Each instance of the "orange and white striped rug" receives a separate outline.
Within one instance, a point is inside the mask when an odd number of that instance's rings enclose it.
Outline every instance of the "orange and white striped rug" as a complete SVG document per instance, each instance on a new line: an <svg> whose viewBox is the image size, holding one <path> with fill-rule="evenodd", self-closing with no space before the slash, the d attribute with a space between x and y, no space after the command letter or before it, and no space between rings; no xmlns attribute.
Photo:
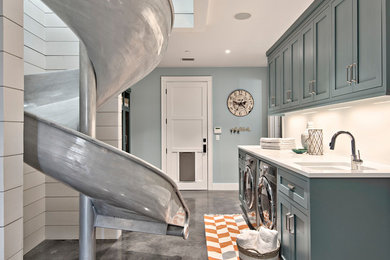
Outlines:
<svg viewBox="0 0 390 260"><path fill-rule="evenodd" d="M248 227L242 215L237 214L235 215L204 215L205 230L206 240L208 255L208 260L239 260L239 256L238 249L236 243L236 238L240 231L248 228Z"/></svg>

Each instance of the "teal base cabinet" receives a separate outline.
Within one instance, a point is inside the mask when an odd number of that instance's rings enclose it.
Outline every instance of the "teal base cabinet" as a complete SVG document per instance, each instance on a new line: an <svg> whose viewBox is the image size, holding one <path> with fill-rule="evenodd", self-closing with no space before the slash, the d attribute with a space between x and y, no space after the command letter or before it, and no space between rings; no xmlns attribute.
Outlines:
<svg viewBox="0 0 390 260"><path fill-rule="evenodd" d="M269 88L270 97L269 104L269 114L280 114L306 108L310 108L374 97L389 95L390 91L390 60L388 46L390 46L390 0L315 0L309 7L287 31L267 52L270 71Z"/></svg>
<svg viewBox="0 0 390 260"><path fill-rule="evenodd" d="M280 254L281 258L287 260L287 259L308 260L309 258L309 236L308 232L310 227L308 214L308 210L303 210L285 196L281 194L278 194L278 215L280 216L278 219L281 245Z"/></svg>
<svg viewBox="0 0 390 260"><path fill-rule="evenodd" d="M278 168L278 229L281 242L281 258L285 260L330 260L342 260L351 259L356 260L379 259L390 259L390 179L362 179L342 178L310 179L298 174Z"/></svg>

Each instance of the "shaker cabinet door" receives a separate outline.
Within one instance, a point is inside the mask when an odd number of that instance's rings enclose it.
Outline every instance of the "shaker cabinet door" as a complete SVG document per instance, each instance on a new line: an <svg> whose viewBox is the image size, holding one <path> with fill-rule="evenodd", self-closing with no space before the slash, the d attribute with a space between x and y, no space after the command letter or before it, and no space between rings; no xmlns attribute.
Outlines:
<svg viewBox="0 0 390 260"><path fill-rule="evenodd" d="M321 100L329 98L330 94L330 81L331 47L331 43L329 40L331 37L331 17L330 8L328 7L316 17L313 23L314 31L314 62L315 78L313 82L313 94L315 100Z"/></svg>
<svg viewBox="0 0 390 260"><path fill-rule="evenodd" d="M275 109L276 95L276 73L275 64L275 60L271 60L269 63L269 92L268 98L269 96L269 108L270 110L274 110Z"/></svg>
<svg viewBox="0 0 390 260"><path fill-rule="evenodd" d="M332 82L332 95L335 96L341 95L352 92L351 66L353 63L353 33L354 29L353 22L353 0L336 0L332 2L331 10L332 8Z"/></svg>
<svg viewBox="0 0 390 260"><path fill-rule="evenodd" d="M383 16L382 9L382 0L354 0L354 42L356 46L354 49L353 76L354 85L353 90L358 91L382 86L382 20Z"/></svg>
<svg viewBox="0 0 390 260"><path fill-rule="evenodd" d="M291 96L292 98L292 73L291 54L291 50L290 46L287 46L282 52L283 61L282 68L283 72L282 73L283 76L282 81L282 89L281 87L282 93L282 107L289 107L292 101Z"/></svg>
<svg viewBox="0 0 390 260"><path fill-rule="evenodd" d="M292 255L291 259L296 260L309 260L309 220L307 216L299 210L292 205L291 212L292 216L291 225L291 232L293 236L292 249L293 247Z"/></svg>
<svg viewBox="0 0 390 260"><path fill-rule="evenodd" d="M314 70L314 48L313 27L311 23L310 25L304 28L302 32L302 52L303 56L302 71L302 103L312 102L314 100L313 95Z"/></svg>
<svg viewBox="0 0 390 260"><path fill-rule="evenodd" d="M288 260L292 259L292 237L289 230L291 226L291 224L289 227L289 225L291 218L289 219L291 215L291 203L287 200L281 195L280 196L278 191L277 206L278 212L277 214L278 218L277 222L279 235L280 245L281 243L280 251L280 255L283 260Z"/></svg>
<svg viewBox="0 0 390 260"><path fill-rule="evenodd" d="M275 82L274 102L274 104L275 110L279 109L281 105L281 95L283 80L283 58L282 53L275 58L275 75L276 73Z"/></svg>
<svg viewBox="0 0 390 260"><path fill-rule="evenodd" d="M300 73L301 75L302 52L299 36L290 41L282 52L283 60L283 73L282 96L282 108L287 108L292 107L298 105L299 100L300 86L301 80Z"/></svg>
<svg viewBox="0 0 390 260"><path fill-rule="evenodd" d="M301 76L302 54L302 45L299 37L296 38L291 41L291 60L292 58L291 65L291 75L292 79L291 80L291 92L292 106L297 105L299 101L300 92L301 80Z"/></svg>

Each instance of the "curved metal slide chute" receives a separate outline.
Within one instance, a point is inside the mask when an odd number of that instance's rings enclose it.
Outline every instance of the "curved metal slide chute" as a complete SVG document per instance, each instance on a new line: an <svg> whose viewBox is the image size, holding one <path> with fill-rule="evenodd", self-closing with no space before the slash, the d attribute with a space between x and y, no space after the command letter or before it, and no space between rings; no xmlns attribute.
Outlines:
<svg viewBox="0 0 390 260"><path fill-rule="evenodd" d="M100 227L182 236L186 238L188 234L189 211L185 204L175 183L159 169L132 155L78 132L79 114L79 70L73 70L25 76L25 96L24 159L26 163L48 175L72 187L83 194L91 198L95 214L94 225ZM78 36L86 48L96 79L97 105L102 105L109 97L116 96L149 73L159 63L166 48L173 21L172 6L170 0L43 0L51 9L59 15Z"/></svg>
<svg viewBox="0 0 390 260"><path fill-rule="evenodd" d="M173 24L173 7L170 0L42 0L67 24L83 43L86 48L95 72L97 85L97 106L101 105L111 97L120 94L152 71L160 62L166 49Z"/></svg>

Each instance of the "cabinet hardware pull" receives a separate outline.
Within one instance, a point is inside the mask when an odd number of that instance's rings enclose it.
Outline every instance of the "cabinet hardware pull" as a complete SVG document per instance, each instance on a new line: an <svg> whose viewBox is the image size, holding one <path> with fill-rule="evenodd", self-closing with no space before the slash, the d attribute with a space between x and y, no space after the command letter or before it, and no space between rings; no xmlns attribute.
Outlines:
<svg viewBox="0 0 390 260"><path fill-rule="evenodd" d="M287 103L292 102L292 97L291 99L292 94L292 90L288 90L286 91L287 97L287 101L286 99Z"/></svg>
<svg viewBox="0 0 390 260"><path fill-rule="evenodd" d="M317 95L316 94L315 86L316 82L314 79L312 82L312 91L313 95Z"/></svg>
<svg viewBox="0 0 390 260"><path fill-rule="evenodd" d="M354 81L353 70L354 65L352 63L350 66L350 83L351 85Z"/></svg>
<svg viewBox="0 0 390 260"><path fill-rule="evenodd" d="M290 226L289 219L291 218L289 218L291 214L290 212L286 214L285 217L285 223L286 229L289 233L290 231Z"/></svg>
<svg viewBox="0 0 390 260"><path fill-rule="evenodd" d="M351 82L349 78L350 74L350 70L349 72L351 65L347 65L349 66L346 66L346 76L347 80L346 80L348 84L351 84Z"/></svg>
<svg viewBox="0 0 390 260"><path fill-rule="evenodd" d="M273 95L273 97L271 97L271 105L273 108L276 104L275 105L276 101L275 103L276 99Z"/></svg>
<svg viewBox="0 0 390 260"><path fill-rule="evenodd" d="M290 216L288 218L288 223L289 227L288 229L289 233L294 234L295 232L295 216L294 214L290 214ZM291 230L291 218L293 222L293 227Z"/></svg>
<svg viewBox="0 0 390 260"><path fill-rule="evenodd" d="M351 69L353 77L352 78L352 82L356 84L357 82L357 63L354 63L350 66L352 66L352 71Z"/></svg>
<svg viewBox="0 0 390 260"><path fill-rule="evenodd" d="M287 185L290 191L294 191L295 190L295 186L291 184L289 184Z"/></svg>
<svg viewBox="0 0 390 260"><path fill-rule="evenodd" d="M315 88L315 80L311 80L310 82L309 80L309 94L312 96L316 94L315 91L314 86Z"/></svg>

